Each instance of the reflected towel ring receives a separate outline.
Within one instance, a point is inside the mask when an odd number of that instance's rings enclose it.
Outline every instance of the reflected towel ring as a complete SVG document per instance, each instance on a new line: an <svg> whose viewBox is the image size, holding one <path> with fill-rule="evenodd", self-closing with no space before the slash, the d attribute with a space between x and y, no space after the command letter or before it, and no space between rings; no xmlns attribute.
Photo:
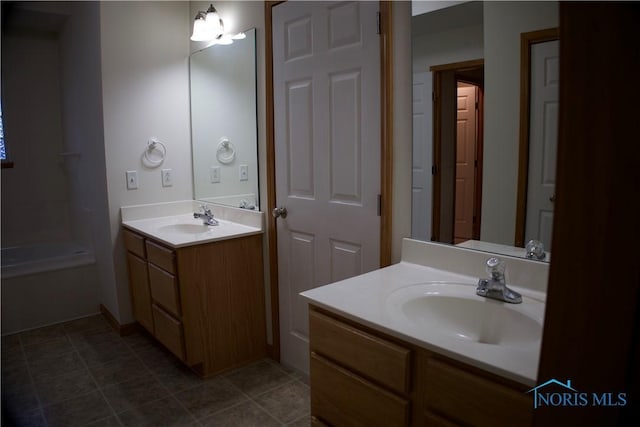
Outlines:
<svg viewBox="0 0 640 427"><path fill-rule="evenodd" d="M164 161L166 154L166 146L156 138L153 137L148 140L147 147L144 153L144 157L147 162L153 167L157 167ZM160 152L159 159L151 159L150 155L153 151Z"/></svg>
<svg viewBox="0 0 640 427"><path fill-rule="evenodd" d="M235 158L235 149L234 145L230 142L228 138L222 137L219 142L216 154L217 159L220 163L225 164L230 164L234 162ZM224 153L228 153L225 156Z"/></svg>

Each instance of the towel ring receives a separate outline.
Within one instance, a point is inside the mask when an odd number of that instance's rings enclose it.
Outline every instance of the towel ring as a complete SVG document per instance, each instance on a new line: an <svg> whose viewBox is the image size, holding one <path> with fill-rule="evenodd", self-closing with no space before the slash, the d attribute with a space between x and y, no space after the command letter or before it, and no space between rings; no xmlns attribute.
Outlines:
<svg viewBox="0 0 640 427"><path fill-rule="evenodd" d="M157 167L164 161L166 154L166 146L156 138L153 137L148 140L146 149L144 153L144 157L147 162L153 167ZM160 153L159 159L151 159L150 154L155 151Z"/></svg>
<svg viewBox="0 0 640 427"><path fill-rule="evenodd" d="M219 142L216 154L217 159L220 163L225 164L230 164L234 162L235 158L235 149L234 145L230 142L228 138L224 137Z"/></svg>

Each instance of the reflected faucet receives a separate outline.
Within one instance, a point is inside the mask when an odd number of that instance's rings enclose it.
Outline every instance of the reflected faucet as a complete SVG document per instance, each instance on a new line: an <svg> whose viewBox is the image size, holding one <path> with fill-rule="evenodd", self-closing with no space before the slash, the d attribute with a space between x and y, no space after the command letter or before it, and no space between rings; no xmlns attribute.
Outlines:
<svg viewBox="0 0 640 427"><path fill-rule="evenodd" d="M199 218L203 220L203 225L211 226L215 226L219 225L219 222L215 219L213 214L210 208L205 205L203 205L199 208L204 212L202 213L194 213L193 216L195 218Z"/></svg>
<svg viewBox="0 0 640 427"><path fill-rule="evenodd" d="M506 284L505 275L505 266L502 260L496 257L492 257L487 260L486 265L486 270L489 275L489 279L480 279L477 286L476 293L477 295L502 301L516 304L522 302L522 295L508 288Z"/></svg>
<svg viewBox="0 0 640 427"><path fill-rule="evenodd" d="M529 259L542 260L546 259L546 255L543 243L537 240L531 240L526 244L525 251L525 257Z"/></svg>

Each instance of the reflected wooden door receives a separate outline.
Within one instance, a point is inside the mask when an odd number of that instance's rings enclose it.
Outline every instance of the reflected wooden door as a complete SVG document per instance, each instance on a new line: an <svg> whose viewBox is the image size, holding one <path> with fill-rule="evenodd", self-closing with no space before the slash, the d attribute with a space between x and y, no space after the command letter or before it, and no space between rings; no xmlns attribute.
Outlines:
<svg viewBox="0 0 640 427"><path fill-rule="evenodd" d="M476 124L477 87L461 83L457 90L457 116L456 139L456 167L454 243L456 244L471 239L473 234L475 192L476 158L477 129Z"/></svg>

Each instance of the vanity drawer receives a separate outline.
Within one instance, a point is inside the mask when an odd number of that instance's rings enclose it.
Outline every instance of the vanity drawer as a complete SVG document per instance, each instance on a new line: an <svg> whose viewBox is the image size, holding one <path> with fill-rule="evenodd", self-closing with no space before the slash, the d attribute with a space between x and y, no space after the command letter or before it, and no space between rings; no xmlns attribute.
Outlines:
<svg viewBox="0 0 640 427"><path fill-rule="evenodd" d="M179 297L178 284L176 277L159 268L152 264L148 264L149 281L152 299L172 314L179 317L181 314Z"/></svg>
<svg viewBox="0 0 640 427"><path fill-rule="evenodd" d="M427 362L427 370L426 405L432 412L445 414L455 422L477 426L530 426L532 422L532 403L531 396L452 365L430 358Z"/></svg>
<svg viewBox="0 0 640 427"><path fill-rule="evenodd" d="M409 419L409 402L389 392L312 352L310 359L311 415L316 416L323 422L336 426L406 426Z"/></svg>
<svg viewBox="0 0 640 427"><path fill-rule="evenodd" d="M329 358L354 371L402 393L409 393L410 350L388 341L360 330L314 310L310 310L309 316L310 326L310 344L311 350Z"/></svg>
<svg viewBox="0 0 640 427"><path fill-rule="evenodd" d="M166 313L163 309L155 304L152 305L155 330L155 337L180 359L185 360L183 330L181 322L173 318L170 314Z"/></svg>
<svg viewBox="0 0 640 427"><path fill-rule="evenodd" d="M125 247L128 251L137 255L142 258L146 258L145 249L145 244L144 237L134 233L126 229L123 229L123 238Z"/></svg>
<svg viewBox="0 0 640 427"><path fill-rule="evenodd" d="M166 271L172 274L176 274L175 261L175 252L168 248L159 245L148 240L146 242L147 260L152 263Z"/></svg>

